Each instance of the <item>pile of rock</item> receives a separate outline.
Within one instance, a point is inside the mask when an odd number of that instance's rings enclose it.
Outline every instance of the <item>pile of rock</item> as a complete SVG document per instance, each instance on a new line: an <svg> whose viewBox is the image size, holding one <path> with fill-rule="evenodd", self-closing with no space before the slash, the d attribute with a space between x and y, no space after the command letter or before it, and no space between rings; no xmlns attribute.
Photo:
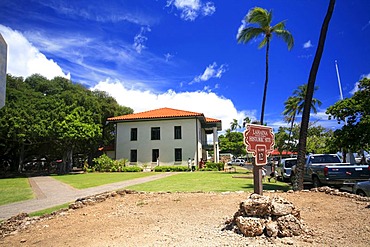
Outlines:
<svg viewBox="0 0 370 247"><path fill-rule="evenodd" d="M234 215L234 216L228 223L228 228L231 228L241 233L245 236L250 237L260 236L264 234L268 237L287 237L298 236L308 231L300 217L300 212L292 203L281 197L269 197L256 194L252 194L248 199L240 203L240 208Z"/></svg>

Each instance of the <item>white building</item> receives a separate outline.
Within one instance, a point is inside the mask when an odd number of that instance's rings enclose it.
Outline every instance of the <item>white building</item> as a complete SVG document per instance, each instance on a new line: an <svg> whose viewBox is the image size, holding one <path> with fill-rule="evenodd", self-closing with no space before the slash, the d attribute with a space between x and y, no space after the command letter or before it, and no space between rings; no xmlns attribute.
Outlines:
<svg viewBox="0 0 370 247"><path fill-rule="evenodd" d="M201 159L207 160L207 151L211 150L215 152L213 158L215 162L219 161L218 131L222 130L221 120L206 117L201 113L180 110L168 108L161 108L155 110L108 118L108 121L116 124L116 131L114 159L128 159L130 164L145 165L153 167L157 165L182 165L186 166L189 158L194 160L196 166ZM207 143L207 135L212 135L213 143Z"/></svg>

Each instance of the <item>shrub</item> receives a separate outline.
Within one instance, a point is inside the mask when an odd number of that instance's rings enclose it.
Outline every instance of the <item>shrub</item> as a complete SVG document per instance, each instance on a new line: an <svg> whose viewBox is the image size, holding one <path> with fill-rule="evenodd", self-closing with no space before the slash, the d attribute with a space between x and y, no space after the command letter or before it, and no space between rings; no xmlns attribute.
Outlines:
<svg viewBox="0 0 370 247"><path fill-rule="evenodd" d="M95 170L98 171L102 172L106 171L110 171L114 163L112 159L110 158L105 154L104 154L97 158L95 158L93 159Z"/></svg>
<svg viewBox="0 0 370 247"><path fill-rule="evenodd" d="M186 166L156 166L154 169L155 172L180 172L189 171L190 169Z"/></svg>
<svg viewBox="0 0 370 247"><path fill-rule="evenodd" d="M130 167L126 166L126 165L128 161L127 159L113 160L110 158L105 154L104 154L99 157L94 159L93 158L94 166L91 170L93 171L106 172L139 172L143 170L141 168L136 166L132 167L133 166Z"/></svg>
<svg viewBox="0 0 370 247"><path fill-rule="evenodd" d="M120 171L125 172L141 172L142 170L142 168L137 166L128 166L126 167L122 167L122 170Z"/></svg>
<svg viewBox="0 0 370 247"><path fill-rule="evenodd" d="M223 170L224 164L222 163L217 163L209 162L205 164L205 168L201 170L208 171L219 171Z"/></svg>

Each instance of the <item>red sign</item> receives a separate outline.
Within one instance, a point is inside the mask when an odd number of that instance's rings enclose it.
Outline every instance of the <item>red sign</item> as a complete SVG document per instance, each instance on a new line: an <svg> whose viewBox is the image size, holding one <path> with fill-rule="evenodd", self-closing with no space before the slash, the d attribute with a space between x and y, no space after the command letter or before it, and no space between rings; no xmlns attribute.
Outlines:
<svg viewBox="0 0 370 247"><path fill-rule="evenodd" d="M247 124L244 133L244 142L246 146L246 151L256 157L256 165L265 165L267 162L267 158L274 149L274 136L273 129L270 127L259 125Z"/></svg>

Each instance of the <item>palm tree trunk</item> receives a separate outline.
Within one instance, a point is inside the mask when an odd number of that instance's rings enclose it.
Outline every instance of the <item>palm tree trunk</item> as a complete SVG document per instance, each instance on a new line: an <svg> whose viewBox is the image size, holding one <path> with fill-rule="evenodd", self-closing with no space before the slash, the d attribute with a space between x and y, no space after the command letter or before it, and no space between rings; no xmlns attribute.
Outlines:
<svg viewBox="0 0 370 247"><path fill-rule="evenodd" d="M291 139L292 135L291 137L293 128L294 127L295 115L294 115L291 122L291 126L290 128L289 135L288 144L290 149L292 149L291 143ZM293 150L288 150L291 151Z"/></svg>
<svg viewBox="0 0 370 247"><path fill-rule="evenodd" d="M265 60L266 65L265 80L263 96L261 111L260 124L263 125L264 121L264 113L266 97L267 92L268 80L268 68L269 52L270 40L271 39L267 38L266 51L266 62Z"/></svg>
<svg viewBox="0 0 370 247"><path fill-rule="evenodd" d="M316 77L319 67L322 55L324 48L325 42L330 20L331 19L335 4L335 0L330 0L329 6L325 17L322 26L318 45L308 80L307 91L305 98L304 108L302 116L298 149L298 156L294 179L293 182L293 190L303 190L303 173L305 160L307 135L309 120L310 116L311 104L314 91Z"/></svg>

